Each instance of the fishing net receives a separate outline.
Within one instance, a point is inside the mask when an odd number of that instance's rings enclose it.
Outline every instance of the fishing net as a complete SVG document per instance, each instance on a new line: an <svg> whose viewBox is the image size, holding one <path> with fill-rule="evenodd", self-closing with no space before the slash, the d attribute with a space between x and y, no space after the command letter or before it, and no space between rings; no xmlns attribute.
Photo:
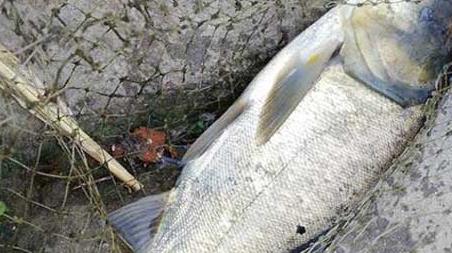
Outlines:
<svg viewBox="0 0 452 253"><path fill-rule="evenodd" d="M324 6L328 8L331 8L336 6L340 4L344 5L357 6L364 6L368 5L373 6L381 4L394 4L408 2L416 3L420 3L424 0L328 0L330 1L326 1Z"/></svg>
<svg viewBox="0 0 452 253"><path fill-rule="evenodd" d="M448 63L443 69L436 81L437 90L432 98L428 100L424 108L426 119L423 127L401 155L394 160L390 168L383 172L379 181L356 206L352 207L335 221L335 225L308 248L301 253L342 252L407 252L415 250L422 252L430 252L434 248L443 244L448 245L450 241L447 234L443 242L440 238L432 237L432 233L441 234L443 230L448 230L450 202L439 197L444 194L442 185L436 188L437 184L441 185L450 180L451 170L450 162L452 142L451 119L452 93L450 86L452 79L452 63ZM423 222L427 222L432 229L426 228ZM419 230L420 234L412 234L414 230ZM427 180L430 187L425 188Z"/></svg>
<svg viewBox="0 0 452 253"><path fill-rule="evenodd" d="M161 156L178 160L186 149L240 94L243 89L274 54L305 28L339 1L218 1L190 0L154 1L114 0L110 1L70 0L38 1L34 0L0 0L0 42L4 47L0 52L3 69L14 69L10 80L1 82L0 98L0 252L122 252L128 250L106 223L106 213L145 195L164 191L172 188L180 170L170 163L161 164ZM112 175L105 164L115 159L145 187L133 194L127 184ZM105 153L96 158L82 147L81 131L88 135L113 157L105 159ZM33 85L33 90L13 90L18 80ZM35 102L27 102L21 95L34 93ZM63 127L60 121L77 123L77 128ZM43 116L50 113L54 116L52 120L42 121ZM50 104L54 109L46 112L41 109Z"/></svg>
<svg viewBox="0 0 452 253"><path fill-rule="evenodd" d="M0 252L118 252L126 250L106 223L106 213L145 195L170 189L179 173L178 167L168 164L163 166L158 162L161 155L177 160L183 155L187 145L193 142L232 102L267 61L291 39L316 19L325 11L321 4L311 0L301 4L295 1L145 1L116 0L112 1L45 1L26 0L22 1L0 1L0 42L5 47L1 51L4 73L12 71L10 80L1 83L0 108ZM140 191L131 193L125 183L113 176L105 165L113 158L144 186ZM114 157L102 160L107 155L101 153L96 160L80 144L82 130ZM18 83L34 86L16 89ZM51 120L41 121L50 114L54 116ZM53 108L49 112L43 109L47 104ZM75 122L79 125L75 129L69 126Z"/></svg>

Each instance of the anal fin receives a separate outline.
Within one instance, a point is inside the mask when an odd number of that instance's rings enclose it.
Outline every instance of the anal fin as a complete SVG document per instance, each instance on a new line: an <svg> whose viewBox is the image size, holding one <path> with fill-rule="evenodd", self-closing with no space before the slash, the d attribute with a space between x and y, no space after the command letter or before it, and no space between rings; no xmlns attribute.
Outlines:
<svg viewBox="0 0 452 253"><path fill-rule="evenodd" d="M121 208L113 212L108 215L108 220L119 233L122 238L131 246L134 251L138 253L149 251L152 243L153 236L157 230L160 220L160 218L164 210L167 200L168 193L163 193L161 194L148 196Z"/></svg>

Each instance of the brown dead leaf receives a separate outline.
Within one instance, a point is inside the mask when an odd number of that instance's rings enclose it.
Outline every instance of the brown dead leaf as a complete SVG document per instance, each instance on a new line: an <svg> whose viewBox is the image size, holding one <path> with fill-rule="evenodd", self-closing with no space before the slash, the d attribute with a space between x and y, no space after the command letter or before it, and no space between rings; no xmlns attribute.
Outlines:
<svg viewBox="0 0 452 253"><path fill-rule="evenodd" d="M138 138L140 138L145 140L154 146L160 146L165 144L166 140L166 136L165 132L160 131L152 129L145 127L140 127L136 129L135 129L132 134L133 135Z"/></svg>
<svg viewBox="0 0 452 253"><path fill-rule="evenodd" d="M135 157L142 161L145 165L158 162L164 155L168 155L173 158L178 158L179 156L177 150L166 144L166 140L167 136L165 132L145 127L139 127L135 129L127 136L118 143L113 144L111 147L111 152L114 158L123 158L131 154L131 157Z"/></svg>
<svg viewBox="0 0 452 253"><path fill-rule="evenodd" d="M166 133L158 130L152 129L145 127L139 127L133 131L132 135L137 138L147 146L141 156L139 156L139 159L146 163L153 163L158 161L162 157L164 150L164 146L166 142Z"/></svg>

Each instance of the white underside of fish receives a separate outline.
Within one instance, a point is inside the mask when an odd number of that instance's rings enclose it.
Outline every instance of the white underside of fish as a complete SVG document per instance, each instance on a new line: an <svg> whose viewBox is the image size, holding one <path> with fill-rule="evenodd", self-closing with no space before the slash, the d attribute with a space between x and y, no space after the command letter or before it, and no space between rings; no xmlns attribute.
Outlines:
<svg viewBox="0 0 452 253"><path fill-rule="evenodd" d="M402 81L387 89L385 85L394 78L394 74L377 62L388 56L372 52L372 41L365 37L369 30L357 27L354 47L367 46L360 51L347 50L338 54L346 35L353 36L354 29L345 33L340 18L347 19L351 9L337 8L332 10L290 43L260 72L237 102L193 144L185 157L186 164L176 186L169 195L151 197L134 206L112 213L111 220L132 241L137 252L281 252L290 251L306 243L330 227L339 213L352 206L372 185L419 130L423 118L421 105L407 106L416 99L416 92L409 93L411 97L403 107L390 98L393 91L399 92L395 100L410 92ZM396 57L411 52L415 56L430 54L408 47L384 53ZM406 57L402 62L429 70L422 57ZM368 58L359 56L358 52L369 52L374 65L362 66ZM151 213L148 224L134 218ZM150 222L159 224L152 237L149 231ZM367 20L357 15L354 24L360 25ZM372 88L371 80L378 80L379 84ZM439 43L432 40L432 49ZM401 78L407 73L399 71ZM162 206L162 199L168 202ZM161 219L156 216L163 212ZM415 16L411 23L416 24ZM369 81L364 84L360 79ZM423 37L427 41L431 37Z"/></svg>
<svg viewBox="0 0 452 253"><path fill-rule="evenodd" d="M158 233L154 239L152 252L283 252L301 245L328 228L340 209L349 205L371 186L380 173L403 148L405 143L417 132L422 117L419 106L405 109L344 74L340 64L334 64L325 71L319 81L300 103L286 122L268 143L258 148L252 140L257 126L258 105L244 112L233 126L229 127L208 151L185 167L179 184L172 194L173 199L167 208ZM307 231L301 235L296 232L300 225Z"/></svg>

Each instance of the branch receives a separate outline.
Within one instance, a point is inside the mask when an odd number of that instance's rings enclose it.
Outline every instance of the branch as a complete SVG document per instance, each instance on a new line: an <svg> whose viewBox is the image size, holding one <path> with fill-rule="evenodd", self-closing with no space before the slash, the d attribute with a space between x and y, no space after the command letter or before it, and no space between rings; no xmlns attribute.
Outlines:
<svg viewBox="0 0 452 253"><path fill-rule="evenodd" d="M55 129L61 134L72 138L86 153L99 162L106 165L110 172L124 182L127 186L136 191L141 189L142 185L116 160L79 127L77 122L68 114L62 113L68 111L67 106L59 101L56 103L50 99L46 99L42 83L29 71L24 71L20 66L16 57L8 50L4 46L0 44L0 88L13 97L20 105L42 121Z"/></svg>

